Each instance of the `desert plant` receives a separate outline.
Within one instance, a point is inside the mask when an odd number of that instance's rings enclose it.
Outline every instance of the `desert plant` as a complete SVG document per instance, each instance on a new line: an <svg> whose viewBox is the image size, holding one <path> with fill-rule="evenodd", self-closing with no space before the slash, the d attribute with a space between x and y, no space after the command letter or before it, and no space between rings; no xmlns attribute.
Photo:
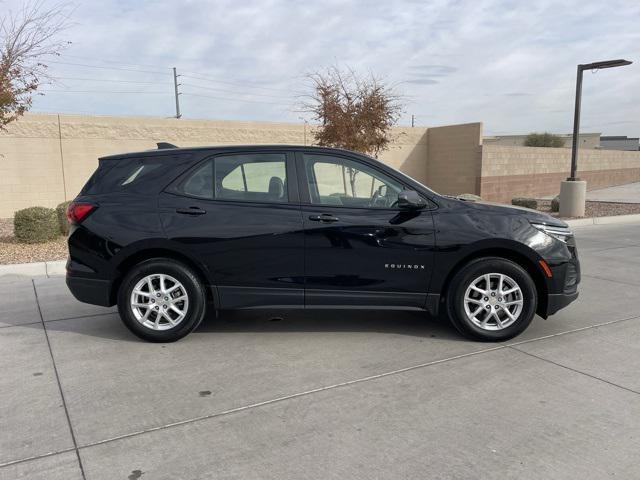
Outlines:
<svg viewBox="0 0 640 480"><path fill-rule="evenodd" d="M15 212L14 217L14 235L19 242L26 243L42 243L54 239L60 235L60 228L57 215L54 209L36 206L24 209Z"/></svg>
<svg viewBox="0 0 640 480"><path fill-rule="evenodd" d="M512 205L524 207L536 210L538 205L536 200L531 198L527 198L517 197L512 199Z"/></svg>
<svg viewBox="0 0 640 480"><path fill-rule="evenodd" d="M546 132L542 133L531 133L525 138L524 142L524 146L533 147L545 147L560 148L564 146L564 139L557 135Z"/></svg>
<svg viewBox="0 0 640 480"><path fill-rule="evenodd" d="M312 91L304 105L304 110L311 114L319 123L314 132L316 143L321 146L330 146L352 150L373 156L386 149L391 141L391 128L399 119L402 109L399 96L388 86L374 76L360 77L352 70L341 71L336 66L324 72L311 74L308 77L312 84Z"/></svg>
<svg viewBox="0 0 640 480"><path fill-rule="evenodd" d="M551 204L551 211L554 212L558 212L559 210L559 196L556 196L552 199Z"/></svg>
<svg viewBox="0 0 640 480"><path fill-rule="evenodd" d="M67 218L66 213L67 208L71 201L65 201L56 206L56 211L60 229L61 234L68 235L69 231L69 223Z"/></svg>

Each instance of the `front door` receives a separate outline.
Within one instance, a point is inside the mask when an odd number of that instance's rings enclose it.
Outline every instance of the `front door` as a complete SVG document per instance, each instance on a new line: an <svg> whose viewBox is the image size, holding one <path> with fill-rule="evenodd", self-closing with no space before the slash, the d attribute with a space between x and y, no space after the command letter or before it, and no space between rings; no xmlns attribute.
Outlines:
<svg viewBox="0 0 640 480"><path fill-rule="evenodd" d="M245 308L268 306L302 307L304 303L303 280L304 267L302 222L296 182L289 182L295 175L293 157L285 152L270 151L222 154L202 161L162 195L159 204L162 221L166 234L179 248L206 265L214 278L219 298L219 308Z"/></svg>
<svg viewBox="0 0 640 480"><path fill-rule="evenodd" d="M297 169L300 175L300 188L303 201L302 211L305 233L305 306L347 306L425 308L426 300L433 264L434 230L432 216L428 208L421 210L401 210L396 206L398 194L406 187L400 180L355 157L310 153L297 153Z"/></svg>

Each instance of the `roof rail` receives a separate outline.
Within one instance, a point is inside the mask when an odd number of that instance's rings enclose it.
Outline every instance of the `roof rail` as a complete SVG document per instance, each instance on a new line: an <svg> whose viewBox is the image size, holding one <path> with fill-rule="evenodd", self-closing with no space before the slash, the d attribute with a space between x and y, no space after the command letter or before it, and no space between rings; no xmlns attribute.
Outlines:
<svg viewBox="0 0 640 480"><path fill-rule="evenodd" d="M164 142L158 142L157 144L157 148L160 149L171 149L178 148L177 146L170 143Z"/></svg>

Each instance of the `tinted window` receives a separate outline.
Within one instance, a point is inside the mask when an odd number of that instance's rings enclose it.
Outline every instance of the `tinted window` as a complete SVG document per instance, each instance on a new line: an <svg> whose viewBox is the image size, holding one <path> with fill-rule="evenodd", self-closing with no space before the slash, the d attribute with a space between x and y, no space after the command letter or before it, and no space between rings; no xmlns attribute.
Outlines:
<svg viewBox="0 0 640 480"><path fill-rule="evenodd" d="M208 160L193 172L182 185L182 192L189 195L204 198L213 199L214 195L213 180L213 160Z"/></svg>
<svg viewBox="0 0 640 480"><path fill-rule="evenodd" d="M176 171L185 166L189 159L189 154L179 156L171 156L112 159L101 160L97 169L84 187L82 194L96 194L123 191L133 191L144 192L149 191L149 185L162 188Z"/></svg>
<svg viewBox="0 0 640 480"><path fill-rule="evenodd" d="M401 184L388 176L364 164L343 158L324 155L315 155L303 154L308 179L311 202L315 204L319 204L369 208L389 208L395 206L399 192L404 188Z"/></svg>
<svg viewBox="0 0 640 480"><path fill-rule="evenodd" d="M286 158L284 154L239 154L216 157L208 160L199 167L184 181L180 189L184 194L205 198L249 201L288 202L286 168Z"/></svg>

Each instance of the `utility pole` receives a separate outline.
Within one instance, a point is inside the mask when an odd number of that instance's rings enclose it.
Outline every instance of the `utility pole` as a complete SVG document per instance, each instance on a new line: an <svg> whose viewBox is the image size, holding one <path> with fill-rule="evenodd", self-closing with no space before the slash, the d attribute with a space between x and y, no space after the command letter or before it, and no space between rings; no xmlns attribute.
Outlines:
<svg viewBox="0 0 640 480"><path fill-rule="evenodd" d="M412 114L411 117L411 127L413 128L415 125L415 115Z"/></svg>
<svg viewBox="0 0 640 480"><path fill-rule="evenodd" d="M182 118L181 117L179 98L180 93L177 88L181 85L177 82L178 77L176 69L176 67L173 67L174 88L175 96L176 115L174 116L178 119Z"/></svg>

